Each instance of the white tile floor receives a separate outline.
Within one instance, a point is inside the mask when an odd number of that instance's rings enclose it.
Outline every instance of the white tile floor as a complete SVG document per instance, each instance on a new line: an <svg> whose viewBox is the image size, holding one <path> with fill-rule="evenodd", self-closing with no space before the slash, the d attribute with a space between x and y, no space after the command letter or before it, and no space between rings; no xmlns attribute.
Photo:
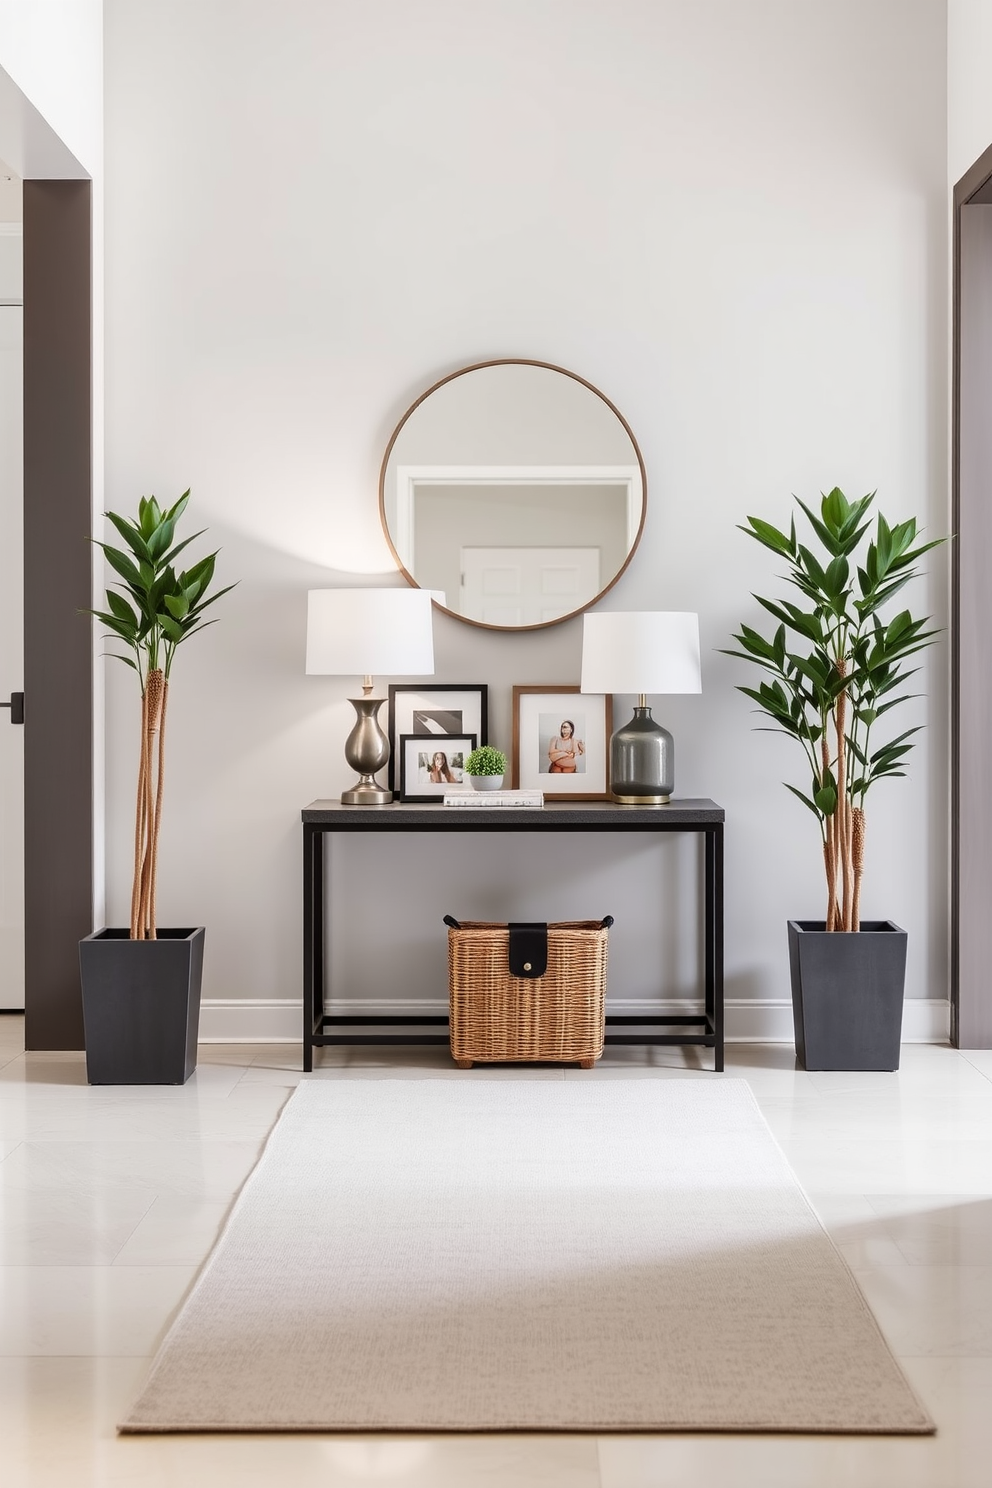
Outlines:
<svg viewBox="0 0 992 1488"><path fill-rule="evenodd" d="M510 1436L436 1437L232 1436L117 1438L113 1428L144 1375L149 1354L211 1245L232 1200L298 1075L299 1051L287 1046L202 1047L197 1072L185 1088L89 1088L81 1055L24 1055L21 1019L0 1016L0 1481L8 1488L262 1487L335 1488L379 1482L406 1488L670 1488L717 1483L723 1488L976 1488L992 1479L992 1054L908 1045L898 1075L832 1075L797 1072L791 1049L781 1046L731 1046L727 1072L748 1079L779 1142L853 1269L905 1369L940 1427L935 1439L712 1436ZM315 1078L714 1078L696 1051L618 1049L591 1072L550 1068L456 1072L443 1050L326 1051Z"/></svg>

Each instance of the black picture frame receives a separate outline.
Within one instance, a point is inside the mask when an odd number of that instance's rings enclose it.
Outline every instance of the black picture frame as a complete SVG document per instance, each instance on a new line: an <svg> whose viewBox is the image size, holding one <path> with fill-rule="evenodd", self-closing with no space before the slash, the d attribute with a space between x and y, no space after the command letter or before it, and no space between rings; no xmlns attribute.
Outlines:
<svg viewBox="0 0 992 1488"><path fill-rule="evenodd" d="M464 761L476 746L477 735L462 733L457 735L401 734L398 744L400 778L399 799L404 802L419 803L440 802L447 791L463 787ZM431 754L443 753L452 772L452 780L442 779L435 783L423 778L424 767ZM446 745L444 751L438 748L440 741Z"/></svg>
<svg viewBox="0 0 992 1488"><path fill-rule="evenodd" d="M389 684L388 691L387 731L390 748L388 768L388 786L397 793L401 772L397 757L401 735L421 732L414 726L415 716L433 714L435 723L443 723L445 714L453 723L453 714L461 714L457 728L424 728L423 733L436 733L439 737L456 735L464 738L473 733L482 744L488 742L488 684Z"/></svg>

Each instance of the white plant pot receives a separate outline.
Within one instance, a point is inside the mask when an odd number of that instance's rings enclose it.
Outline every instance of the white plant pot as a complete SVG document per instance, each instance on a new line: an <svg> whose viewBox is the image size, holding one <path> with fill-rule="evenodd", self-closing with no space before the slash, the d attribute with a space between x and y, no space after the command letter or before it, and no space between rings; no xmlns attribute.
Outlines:
<svg viewBox="0 0 992 1488"><path fill-rule="evenodd" d="M501 775L473 776L469 775L468 779L475 790L484 791L498 790L502 787L504 777Z"/></svg>

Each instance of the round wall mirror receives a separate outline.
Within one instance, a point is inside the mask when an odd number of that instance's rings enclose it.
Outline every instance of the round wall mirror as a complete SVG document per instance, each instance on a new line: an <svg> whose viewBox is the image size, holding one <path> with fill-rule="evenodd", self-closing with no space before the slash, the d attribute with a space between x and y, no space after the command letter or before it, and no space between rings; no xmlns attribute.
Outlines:
<svg viewBox="0 0 992 1488"><path fill-rule="evenodd" d="M475 625L511 630L553 625L588 608L618 580L637 546L645 518L646 482L642 457L626 420L605 396L578 375L544 362L505 359L468 366L435 383L408 409L389 442L380 473L380 512L384 530L400 569L413 586L431 590L445 612Z"/></svg>

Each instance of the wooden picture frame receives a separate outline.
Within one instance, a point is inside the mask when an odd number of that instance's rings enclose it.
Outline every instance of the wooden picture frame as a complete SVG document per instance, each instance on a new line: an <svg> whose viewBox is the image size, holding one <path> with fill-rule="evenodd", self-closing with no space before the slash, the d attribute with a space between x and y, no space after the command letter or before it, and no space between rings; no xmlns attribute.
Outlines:
<svg viewBox="0 0 992 1488"><path fill-rule="evenodd" d="M612 730L612 695L582 694L578 685L514 685L512 691L512 788L543 789L546 800L609 800L609 749ZM571 736L565 727L571 723Z"/></svg>

